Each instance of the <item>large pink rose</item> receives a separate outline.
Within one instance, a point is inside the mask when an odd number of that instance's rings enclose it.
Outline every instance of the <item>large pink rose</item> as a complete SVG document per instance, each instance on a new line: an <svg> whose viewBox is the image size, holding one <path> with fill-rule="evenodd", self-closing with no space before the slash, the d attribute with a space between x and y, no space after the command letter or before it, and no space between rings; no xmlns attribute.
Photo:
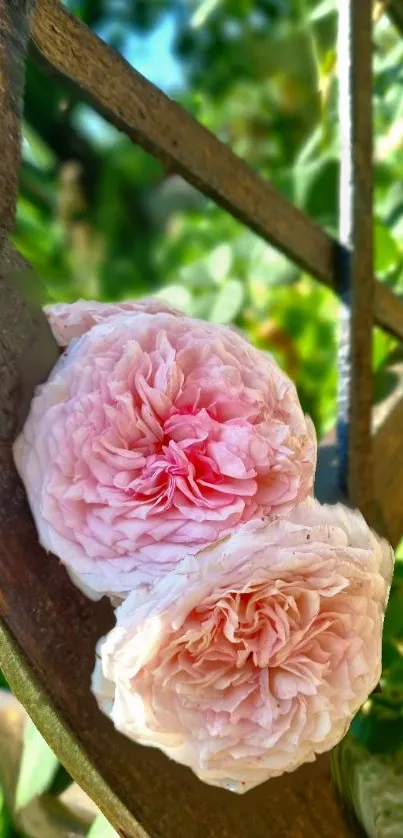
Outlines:
<svg viewBox="0 0 403 838"><path fill-rule="evenodd" d="M183 553L193 553L241 523L255 517L283 512L312 490L317 447L312 422L303 415L294 386L269 356L264 356L231 329L165 313L153 314L122 312L99 323L73 342L55 367L49 381L37 390L27 422L15 445L15 461L25 486L42 545L59 556L88 595L124 595L137 585L173 568Z"/></svg>
<svg viewBox="0 0 403 838"><path fill-rule="evenodd" d="M155 314L163 312L180 316L179 312L171 308L162 301L156 298L144 298L140 300L130 300L112 303L107 303L96 301L79 300L73 303L58 303L45 306L44 310L54 337L58 344L62 347L66 347L75 339L80 337L98 323L102 322L108 318L123 312L134 313L144 313Z"/></svg>
<svg viewBox="0 0 403 838"><path fill-rule="evenodd" d="M392 575L393 555L390 547L371 533L360 514L340 507L322 507L310 497L286 517L272 522L252 521L198 555L185 558L175 571L161 579L147 596L138 589L117 611L117 625L101 644L92 687L102 709L110 716L118 730L140 743L161 748L169 757L192 768L203 781L241 793L272 777L294 769L335 745L343 736L354 714L377 684L381 670L381 642L383 618Z"/></svg>

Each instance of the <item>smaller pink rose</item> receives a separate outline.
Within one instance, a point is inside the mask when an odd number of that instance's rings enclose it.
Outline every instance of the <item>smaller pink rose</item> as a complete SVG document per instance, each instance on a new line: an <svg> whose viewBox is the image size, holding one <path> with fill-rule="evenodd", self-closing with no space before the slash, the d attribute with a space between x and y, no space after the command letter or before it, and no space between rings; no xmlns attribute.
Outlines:
<svg viewBox="0 0 403 838"><path fill-rule="evenodd" d="M150 314L167 313L174 315L181 314L156 298L144 298L137 300L128 300L114 303L80 300L73 303L58 303L45 306L44 311L55 339L59 346L66 347L74 340L87 332L95 325L104 321L109 318L121 313L146 313Z"/></svg>
<svg viewBox="0 0 403 838"><path fill-rule="evenodd" d="M381 671L382 624L392 576L393 553L389 545L371 532L360 514L339 506L323 506L309 498L285 518L272 522L251 520L234 534L211 545L201 555L189 556L146 595L138 590L117 611L117 625L101 643L92 686L100 707L110 716L118 730L141 744L158 747L173 759L191 768L204 782L242 793L270 778L292 770L334 746L343 737L353 717L378 682Z"/></svg>

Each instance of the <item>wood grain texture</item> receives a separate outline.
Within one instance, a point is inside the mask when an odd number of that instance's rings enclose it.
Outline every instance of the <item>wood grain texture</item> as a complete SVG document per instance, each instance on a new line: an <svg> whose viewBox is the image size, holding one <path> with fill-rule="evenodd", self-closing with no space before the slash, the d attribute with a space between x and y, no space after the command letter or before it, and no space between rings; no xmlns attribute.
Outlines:
<svg viewBox="0 0 403 838"><path fill-rule="evenodd" d="M395 547L403 536L403 432L403 347L399 347L390 359L384 371L385 381L389 380L391 387L385 394L383 399L378 403L374 411L373 426L375 436L374 441L374 456L375 490L380 520L378 528Z"/></svg>
<svg viewBox="0 0 403 838"><path fill-rule="evenodd" d="M403 535L403 417L403 398L402 398L387 415L379 428L374 441L374 466L376 491L383 522L382 529L389 541L396 547Z"/></svg>
<svg viewBox="0 0 403 838"><path fill-rule="evenodd" d="M10 242L6 240L0 256L0 299L2 303L0 307L0 444L10 444L16 431L23 423L36 385L46 379L52 367L59 356L59 351L52 337L44 315L40 310L22 300L20 287L34 282L34 275L32 270L17 252Z"/></svg>
<svg viewBox="0 0 403 838"><path fill-rule="evenodd" d="M372 520L374 507L374 483L372 449L372 404L373 400L372 345L374 294L373 267L373 238L372 79L372 0L339 0L338 54L339 114L341 150L340 171L340 208L339 237L346 250L345 260L340 265L341 314L340 323L339 366L338 436L341 488L346 491L353 505L360 508L367 520Z"/></svg>
<svg viewBox="0 0 403 838"><path fill-rule="evenodd" d="M32 0L0 0L0 171L0 249L6 233L13 231L18 188L20 153L20 124L23 108L23 96L25 73L24 61L29 35L29 14Z"/></svg>
<svg viewBox="0 0 403 838"><path fill-rule="evenodd" d="M62 7L57 0L37 0L33 16L31 35L34 55L51 72L63 77L83 99L133 140L162 161L171 171L175 171L315 277L339 294L339 266L345 256L345 249L310 219L297 209L256 174L225 145L194 120L190 114L155 87ZM403 340L403 302L381 283L376 281L375 296L375 317L377 324Z"/></svg>

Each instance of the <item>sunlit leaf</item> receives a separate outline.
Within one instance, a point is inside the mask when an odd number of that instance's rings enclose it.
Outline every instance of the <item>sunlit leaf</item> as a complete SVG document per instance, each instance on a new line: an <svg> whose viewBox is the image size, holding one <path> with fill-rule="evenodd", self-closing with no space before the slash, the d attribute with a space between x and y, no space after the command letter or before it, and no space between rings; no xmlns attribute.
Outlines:
<svg viewBox="0 0 403 838"><path fill-rule="evenodd" d="M222 244L213 250L209 255L207 259L207 264L208 270L215 281L218 282L222 281L228 274L231 266L232 256L231 247L227 244Z"/></svg>
<svg viewBox="0 0 403 838"><path fill-rule="evenodd" d="M374 226L375 271L375 273L380 276L387 274L393 269L401 258L400 250L395 239L387 227L381 221L376 220Z"/></svg>
<svg viewBox="0 0 403 838"><path fill-rule="evenodd" d="M193 305L192 296L188 289L186 287L179 285L168 285L161 289L155 296L162 300L174 308L187 314L191 314Z"/></svg>
<svg viewBox="0 0 403 838"><path fill-rule="evenodd" d="M87 838L117 838L118 834L113 828L104 816L100 813L95 820L88 833L87 834Z"/></svg>
<svg viewBox="0 0 403 838"><path fill-rule="evenodd" d="M196 9L190 21L190 25L192 29L197 29L207 23L208 18L215 10L221 0L200 0Z"/></svg>
<svg viewBox="0 0 403 838"><path fill-rule="evenodd" d="M242 305L244 294L243 284L239 280L233 279L229 279L222 287L215 298L215 301L210 313L210 321L224 324L232 322L240 311Z"/></svg>
<svg viewBox="0 0 403 838"><path fill-rule="evenodd" d="M31 720L27 718L24 734L24 740L23 749L16 792L16 799L15 804L17 809L24 808L36 797L42 794L50 785L55 775L59 765L58 759L36 728Z"/></svg>
<svg viewBox="0 0 403 838"><path fill-rule="evenodd" d="M313 10L310 14L309 17L312 22L315 22L321 20L331 14L334 14L337 10L335 0L322 0Z"/></svg>

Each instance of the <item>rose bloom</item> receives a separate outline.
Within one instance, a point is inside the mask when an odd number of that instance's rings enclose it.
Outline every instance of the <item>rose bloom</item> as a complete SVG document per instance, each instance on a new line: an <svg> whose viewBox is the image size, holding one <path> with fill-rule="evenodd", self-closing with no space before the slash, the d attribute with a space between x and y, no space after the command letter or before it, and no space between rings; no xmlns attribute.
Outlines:
<svg viewBox="0 0 403 838"><path fill-rule="evenodd" d="M66 347L75 339L91 329L94 325L123 312L136 313L140 312L154 314L164 312L179 316L179 312L171 308L162 301L156 298L145 298L141 300L125 301L110 303L95 301L79 300L73 303L58 303L45 306L44 311L55 339L60 347Z"/></svg>
<svg viewBox="0 0 403 838"><path fill-rule="evenodd" d="M159 581L147 596L140 590L132 593L116 613L117 625L101 643L92 687L101 708L111 717L117 729L141 744L158 747L173 759L190 767L203 781L241 793L272 777L294 769L335 745L344 736L353 716L380 680L382 627L393 567L393 553L389 545L371 532L361 515L339 506L322 506L310 497L282 520L248 522L233 534L209 547L200 555L186 557L172 573Z"/></svg>
<svg viewBox="0 0 403 838"><path fill-rule="evenodd" d="M85 333L71 344L54 369L47 383L37 389L26 424L14 447L15 462L24 483L43 547L61 557L76 581L90 596L111 595L114 599L172 569L184 553L194 553L248 519L284 512L312 490L316 457L316 441L312 422L304 416L294 386L270 356L265 356L229 328L163 312L149 314L150 302L146 310L96 315L105 319L90 327L94 309L74 308L70 318L63 307L62 322L79 335L81 317ZM58 331L56 315L53 310L53 330Z"/></svg>

